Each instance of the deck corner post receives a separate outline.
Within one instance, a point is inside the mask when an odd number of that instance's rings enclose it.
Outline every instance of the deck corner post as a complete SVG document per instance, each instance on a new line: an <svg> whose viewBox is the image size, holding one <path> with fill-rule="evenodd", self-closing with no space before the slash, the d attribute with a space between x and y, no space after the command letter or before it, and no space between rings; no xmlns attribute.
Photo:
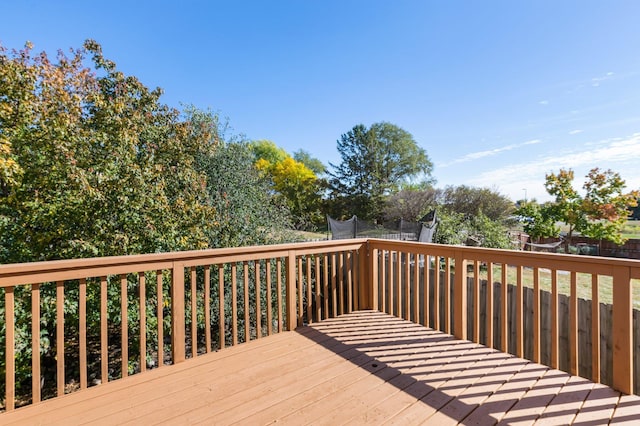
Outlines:
<svg viewBox="0 0 640 426"><path fill-rule="evenodd" d="M455 250L455 256L454 279L454 305L453 309L454 313L454 336L459 339L466 340L467 338L467 261L460 250Z"/></svg>
<svg viewBox="0 0 640 426"><path fill-rule="evenodd" d="M175 364L185 361L185 298L184 277L185 265L174 261L172 269L171 304L171 322L172 326L171 341L172 355L173 363Z"/></svg>
<svg viewBox="0 0 640 426"><path fill-rule="evenodd" d="M613 336L613 358L615 361L613 364L613 388L621 392L628 394L633 394L633 339L632 290L630 278L630 271L628 267L620 266L616 266L613 272L613 324L612 328Z"/></svg>
<svg viewBox="0 0 640 426"><path fill-rule="evenodd" d="M298 322L298 316L296 302L297 287L296 284L296 254L294 250L289 250L285 265L286 271L286 317L286 329L290 331L296 329Z"/></svg>

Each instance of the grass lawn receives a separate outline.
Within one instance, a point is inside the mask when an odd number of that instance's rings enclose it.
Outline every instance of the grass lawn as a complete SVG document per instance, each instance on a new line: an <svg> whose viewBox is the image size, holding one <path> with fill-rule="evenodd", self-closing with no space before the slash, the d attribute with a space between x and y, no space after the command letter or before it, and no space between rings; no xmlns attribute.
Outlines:
<svg viewBox="0 0 640 426"><path fill-rule="evenodd" d="M625 223L622 230L622 237L629 239L640 239L640 221L636 220L630 220Z"/></svg>

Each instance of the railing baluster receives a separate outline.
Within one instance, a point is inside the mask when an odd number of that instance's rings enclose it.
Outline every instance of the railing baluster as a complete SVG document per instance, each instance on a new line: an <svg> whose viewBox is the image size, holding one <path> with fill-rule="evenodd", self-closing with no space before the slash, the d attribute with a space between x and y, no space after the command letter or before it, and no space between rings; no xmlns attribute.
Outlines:
<svg viewBox="0 0 640 426"><path fill-rule="evenodd" d="M31 297L32 345L32 370L31 374L32 378L32 400L34 404L41 401L41 377L40 354L40 284L33 284L31 288Z"/></svg>
<svg viewBox="0 0 640 426"><path fill-rule="evenodd" d="M449 334L451 334L451 317L452 313L451 304L451 282L450 278L451 274L451 259L448 255L445 259L444 286L444 331ZM466 281L465 279L464 287L466 295ZM466 268L463 275L466 277Z"/></svg>
<svg viewBox="0 0 640 426"><path fill-rule="evenodd" d="M163 274L162 270L156 270L156 285L157 307L157 336L158 358L157 362L158 368L164 366L164 322L163 311L164 307L163 288Z"/></svg>
<svg viewBox="0 0 640 426"><path fill-rule="evenodd" d="M225 313L225 294L224 271L224 264L220 264L218 267L218 296L219 300L218 302L219 316L218 320L219 334L219 340L218 344L220 349L224 349L226 342L226 329L225 322L226 318Z"/></svg>
<svg viewBox="0 0 640 426"><path fill-rule="evenodd" d="M380 291L381 304L380 308L382 312L387 312L387 293L386 289L388 280L387 277L387 263L386 258L390 255L388 251L384 250L380 250L381 255L380 264L380 284L381 282ZM374 285L378 285L376 282ZM376 258L376 263L378 260Z"/></svg>
<svg viewBox="0 0 640 426"><path fill-rule="evenodd" d="M309 255L306 258L306 297L307 301L306 312L307 323L309 324L312 323L312 278L311 274L313 257Z"/></svg>
<svg viewBox="0 0 640 426"><path fill-rule="evenodd" d="M409 251L404 253L405 263L404 273L405 285L405 295L404 299L405 309L405 319L409 321L411 320L411 306L410 295L411 291L410 282L410 255Z"/></svg>
<svg viewBox="0 0 640 426"><path fill-rule="evenodd" d="M534 267L533 270L533 336L533 353L532 360L538 364L540 361L540 356L541 352L540 347L540 296L539 273L538 267Z"/></svg>
<svg viewBox="0 0 640 426"><path fill-rule="evenodd" d="M474 271L473 288L473 309L474 313L473 338L474 343L480 343L480 262L477 260L475 260L473 266Z"/></svg>
<svg viewBox="0 0 640 426"><path fill-rule="evenodd" d="M256 338L262 338L262 311L261 307L262 303L261 294L261 290L260 261L256 260L254 263L255 289L256 308Z"/></svg>
<svg viewBox="0 0 640 426"><path fill-rule="evenodd" d="M231 264L231 285L232 307L232 345L238 345L238 337L237 298L237 265L234 261Z"/></svg>
<svg viewBox="0 0 640 426"><path fill-rule="evenodd" d="M196 267L192 266L190 269L190 299L191 321L190 335L191 341L191 357L194 358L197 356L197 348L198 344L197 333L197 274Z"/></svg>
<svg viewBox="0 0 640 426"><path fill-rule="evenodd" d="M302 255L297 258L297 286L293 286L297 288L297 326L303 326L303 305L304 285L303 268L303 264Z"/></svg>
<svg viewBox="0 0 640 426"><path fill-rule="evenodd" d="M186 358L185 347L185 285L184 281L185 275L185 268L184 263L174 262L172 268L171 309L172 330L171 337L172 358L174 364L183 362Z"/></svg>
<svg viewBox="0 0 640 426"><path fill-rule="evenodd" d="M279 333L283 331L283 312L282 289L282 258L278 257L276 260L277 288L277 312L278 324L277 329Z"/></svg>
<svg viewBox="0 0 640 426"><path fill-rule="evenodd" d="M352 252L348 251L346 254L346 272L345 270L347 280L346 284L347 290L347 295L346 312L348 313L352 312L353 304L353 289L352 285L353 281L352 276L353 271L352 264Z"/></svg>
<svg viewBox="0 0 640 426"><path fill-rule="evenodd" d="M395 295L394 286L394 266L393 257L395 252L389 250L388 265L388 275L389 279L388 292L388 308L387 313L394 316L394 299Z"/></svg>
<svg viewBox="0 0 640 426"><path fill-rule="evenodd" d="M551 367L556 369L559 368L559 331L558 310L559 306L558 299L558 274L557 270L553 269L551 271Z"/></svg>
<svg viewBox="0 0 640 426"><path fill-rule="evenodd" d="M80 375L80 388L85 390L88 386L87 354L87 290L86 278L81 278L79 285L79 353Z"/></svg>
<svg viewBox="0 0 640 426"><path fill-rule="evenodd" d="M15 410L15 315L15 303L14 292L15 286L5 287L5 375L5 410L10 411Z"/></svg>
<svg viewBox="0 0 640 426"><path fill-rule="evenodd" d="M107 302L108 295L107 292L107 276L102 276L100 280L100 323L101 329L100 334L101 344L100 342L101 352L101 383L104 384L109 381L108 370L108 360L109 356L108 347L108 335Z"/></svg>
<svg viewBox="0 0 640 426"><path fill-rule="evenodd" d="M516 354L519 358L524 356L524 328L523 307L524 303L523 294L523 266L519 265L518 264L517 269L516 298Z"/></svg>
<svg viewBox="0 0 640 426"><path fill-rule="evenodd" d="M56 284L56 349L57 371L56 375L57 383L57 395L60 396L64 395L65 391L65 355L64 346L65 342L64 323L64 282L59 280Z"/></svg>
<svg viewBox="0 0 640 426"><path fill-rule="evenodd" d="M434 320L433 325L433 329L440 330L440 313L441 309L440 302L440 256L434 256L435 261L434 268L433 296L433 316Z"/></svg>
<svg viewBox="0 0 640 426"><path fill-rule="evenodd" d="M487 265L486 298L486 342L487 346L491 348L495 348L494 335L494 290L493 269L494 265L493 262L488 262Z"/></svg>
<svg viewBox="0 0 640 426"><path fill-rule="evenodd" d="M345 270L344 265L344 253L342 252L337 253L338 259L338 275L337 279L338 283L339 303L339 311L340 315L344 314L344 274Z"/></svg>
<svg viewBox="0 0 640 426"><path fill-rule="evenodd" d="M414 252L413 257L414 261L413 276L413 284L414 282L413 291L413 296L414 294L413 301L414 303L413 310L414 313L413 320L416 324L420 322L419 307L420 298L419 287L420 289L419 282L419 265L420 255Z"/></svg>
<svg viewBox="0 0 640 426"><path fill-rule="evenodd" d="M592 274L592 294L591 306L592 310L591 325L592 333L591 331L592 347L592 380L597 383L601 382L600 375L600 338L601 334L600 325L600 311L598 274Z"/></svg>
<svg viewBox="0 0 640 426"><path fill-rule="evenodd" d="M271 267L271 259L266 259L266 286L267 306L266 304L267 312L267 335L273 335L273 327L272 304Z"/></svg>
<svg viewBox="0 0 640 426"><path fill-rule="evenodd" d="M402 252L398 251L396 257L394 268L394 272L396 273L395 291L395 295L394 295L396 303L395 314L398 318L402 318L403 313L402 308L402 290L401 273L402 275L401 260Z"/></svg>
<svg viewBox="0 0 640 426"><path fill-rule="evenodd" d="M575 271L571 271L570 288L569 311L569 341L570 363L570 371L574 376L579 374L578 336L578 306L577 283L577 275Z"/></svg>
<svg viewBox="0 0 640 426"><path fill-rule="evenodd" d="M508 265L502 262L501 267L501 321L500 325L501 329L501 350L507 354L509 351L509 337L508 333L509 329L508 325L509 323L508 300Z"/></svg>
<svg viewBox="0 0 640 426"><path fill-rule="evenodd" d="M243 265L243 300L244 322L244 341L248 343L251 339L251 332L250 309L249 284L249 275L248 262L244 260Z"/></svg>
<svg viewBox="0 0 640 426"><path fill-rule="evenodd" d="M430 260L430 256L425 254L424 258L423 277L424 282L423 297L423 324L426 328L430 326L429 318L430 310L430 286L431 280L430 275L431 271Z"/></svg>
<svg viewBox="0 0 640 426"><path fill-rule="evenodd" d="M204 302L205 334L205 350L208 354L211 350L211 311L210 288L210 270L211 268L209 264L204 267Z"/></svg>
<svg viewBox="0 0 640 426"><path fill-rule="evenodd" d="M315 295L316 317L316 321L321 321L322 319L321 290L321 272L320 274L321 268L321 255L317 255L315 261Z"/></svg>
<svg viewBox="0 0 640 426"><path fill-rule="evenodd" d="M129 358L128 351L128 346L129 342L128 335L128 296L127 292L128 288L128 283L126 274L122 274L120 277L121 303L120 311L121 309L121 363L122 377L128 377L128 362Z"/></svg>
<svg viewBox="0 0 640 426"><path fill-rule="evenodd" d="M328 254L324 254L323 263L323 269L324 273L323 280L323 284L324 306L324 319L329 318L329 267Z"/></svg>
<svg viewBox="0 0 640 426"><path fill-rule="evenodd" d="M144 272L139 272L138 276L139 278L139 310L140 332L139 357L140 361L140 372L146 371L146 323L146 277Z"/></svg>
<svg viewBox="0 0 640 426"><path fill-rule="evenodd" d="M336 317L337 315L337 268L336 253L331 253L331 291L332 313L332 317Z"/></svg>

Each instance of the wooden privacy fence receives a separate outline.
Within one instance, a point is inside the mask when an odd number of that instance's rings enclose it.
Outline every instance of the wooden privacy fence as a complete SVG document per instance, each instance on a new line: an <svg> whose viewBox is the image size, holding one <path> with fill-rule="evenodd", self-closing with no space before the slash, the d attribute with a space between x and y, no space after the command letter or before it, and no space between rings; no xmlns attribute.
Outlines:
<svg viewBox="0 0 640 426"><path fill-rule="evenodd" d="M207 352L292 329L304 322L314 322L358 309L364 287L356 284L364 257L359 256L365 240L344 240L310 243L198 251L5 265L0 266L0 320L5 326L0 340L2 383L5 410L114 380L152 368L183 361Z"/></svg>
<svg viewBox="0 0 640 426"><path fill-rule="evenodd" d="M377 240L369 240L369 253L372 308L450 333L461 339L467 339L557 368L565 367L560 351L568 355L567 371L575 375L583 375L602 383L601 340L610 336L612 349L611 385L622 392L634 393L634 366L632 296L632 279L640 279L640 261L609 259L584 256L563 255ZM580 334L578 291L578 273L591 276L591 296L589 328L583 331L597 337L588 342ZM611 321L601 318L599 296L599 277L607 276L612 282ZM546 297L540 288L540 273L544 270L551 274L551 291ZM569 276L569 295L562 299L558 288L559 273ZM581 355L589 348L591 353L591 365L580 370ZM486 276L486 281L507 284L481 287L481 270ZM565 300L568 313L561 318L561 300ZM525 287L525 274L531 277L531 291ZM529 294L529 303L525 306L525 294Z"/></svg>

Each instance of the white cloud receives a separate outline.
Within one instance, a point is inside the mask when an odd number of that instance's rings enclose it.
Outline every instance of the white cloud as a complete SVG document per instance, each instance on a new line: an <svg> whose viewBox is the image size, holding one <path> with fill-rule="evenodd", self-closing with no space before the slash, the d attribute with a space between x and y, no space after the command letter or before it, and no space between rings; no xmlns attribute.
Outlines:
<svg viewBox="0 0 640 426"><path fill-rule="evenodd" d="M547 100L542 100L538 102L541 105L545 105L545 106L549 104L549 101Z"/></svg>
<svg viewBox="0 0 640 426"><path fill-rule="evenodd" d="M593 87L598 87L602 81L608 80L613 78L614 73L612 72L607 72L604 76L591 78L591 82Z"/></svg>
<svg viewBox="0 0 640 426"><path fill-rule="evenodd" d="M613 170L620 173L627 182L627 188L632 189L638 187L640 179L636 178L636 165L640 159L640 132L625 139L617 138L604 140L590 146L585 144L580 148L562 153L557 153L532 161L498 167L486 172L480 173L477 177L470 180L468 184L481 187L496 185L505 193L514 199L521 198L522 188L528 188L531 194L530 198L536 198L540 201L548 197L543 187L545 173L556 172L561 168L572 169L576 172L576 181L580 182L581 177L591 168L596 167Z"/></svg>
<svg viewBox="0 0 640 426"><path fill-rule="evenodd" d="M464 156L453 160L447 163L439 164L438 167L447 167L456 164L468 162L487 157L493 156L506 151L510 151L519 147L541 143L541 140L536 139L517 144L511 144L503 147L497 148L490 150L481 151L467 154Z"/></svg>
<svg viewBox="0 0 640 426"><path fill-rule="evenodd" d="M578 134L583 132L584 131L580 129L577 129L570 131L569 134L572 135Z"/></svg>

